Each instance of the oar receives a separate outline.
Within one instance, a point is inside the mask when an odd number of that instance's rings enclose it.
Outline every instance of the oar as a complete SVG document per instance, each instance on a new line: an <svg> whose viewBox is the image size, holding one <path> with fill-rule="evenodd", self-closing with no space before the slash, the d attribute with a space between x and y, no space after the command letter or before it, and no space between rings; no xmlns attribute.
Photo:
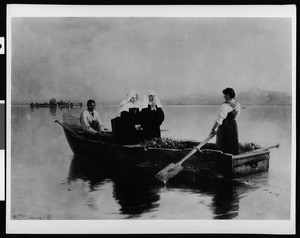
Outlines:
<svg viewBox="0 0 300 238"><path fill-rule="evenodd" d="M176 164L172 163L167 166L156 174L155 177L165 183L171 178L178 174L183 168L181 165L182 165L182 163L192 156L195 152L205 145L214 135L215 134L210 134L208 138L207 138L201 143L191 151L182 159L178 162Z"/></svg>
<svg viewBox="0 0 300 238"><path fill-rule="evenodd" d="M161 132L169 131L169 129L160 129Z"/></svg>
<svg viewBox="0 0 300 238"><path fill-rule="evenodd" d="M265 147L251 151L248 152L250 153L254 153L252 152L256 153L254 152L259 152L274 148L279 148L280 144L278 142L276 145Z"/></svg>
<svg viewBox="0 0 300 238"><path fill-rule="evenodd" d="M170 130L169 129L160 129L161 132L165 132ZM142 127L138 130L144 130Z"/></svg>

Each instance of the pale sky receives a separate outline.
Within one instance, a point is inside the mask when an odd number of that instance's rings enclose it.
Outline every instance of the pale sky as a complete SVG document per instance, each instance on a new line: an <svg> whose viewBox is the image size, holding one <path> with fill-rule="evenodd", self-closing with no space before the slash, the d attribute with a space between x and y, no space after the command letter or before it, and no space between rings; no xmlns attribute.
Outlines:
<svg viewBox="0 0 300 238"><path fill-rule="evenodd" d="M177 17L169 18L123 18L111 18L107 17L97 18L62 18L56 17L44 18L38 17L32 18L12 18L12 47L11 72L12 103L29 102L48 102L50 98L54 97L58 100L79 100L83 102L91 98L95 99L98 103L120 102L129 90L134 89L138 91L141 97L147 90L152 89L156 91L162 100L171 96L195 94L199 93L218 94L226 87L232 87L238 92L254 87L291 94L292 86L292 18L181 18Z"/></svg>

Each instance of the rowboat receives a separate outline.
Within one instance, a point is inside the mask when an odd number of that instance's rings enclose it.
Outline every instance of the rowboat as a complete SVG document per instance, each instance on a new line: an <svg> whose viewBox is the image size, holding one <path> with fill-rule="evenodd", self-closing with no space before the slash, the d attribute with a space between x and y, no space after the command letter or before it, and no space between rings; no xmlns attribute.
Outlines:
<svg viewBox="0 0 300 238"><path fill-rule="evenodd" d="M155 174L171 163L176 163L197 146L200 142L192 141L182 141L185 145L182 149L147 147L142 144L126 145L120 144L113 141L106 142L103 140L95 140L87 138L82 134L81 127L79 123L79 119L68 114L64 114L62 122L56 120L62 127L69 145L75 155L81 155L89 158L95 162L100 161L104 163L115 164L122 166L132 166L136 167L147 168ZM215 148L212 143L210 146L204 146L201 150L196 152L187 160L183 164L183 172L187 173L205 175L221 178L229 178L234 179L269 170L270 149L268 149L276 146L262 148L244 152L238 155L229 154L213 148ZM111 130L106 133L112 135Z"/></svg>

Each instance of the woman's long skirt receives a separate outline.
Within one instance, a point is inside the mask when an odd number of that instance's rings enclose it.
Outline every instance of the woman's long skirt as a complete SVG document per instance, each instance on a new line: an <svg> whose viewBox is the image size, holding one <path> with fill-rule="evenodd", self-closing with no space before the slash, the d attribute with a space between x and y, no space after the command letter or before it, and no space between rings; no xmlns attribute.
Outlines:
<svg viewBox="0 0 300 238"><path fill-rule="evenodd" d="M216 143L221 149L224 153L229 153L235 155L239 154L239 150L238 131L238 127L236 122L234 119L228 120L229 119L224 119L222 125L220 125L219 130L218 128Z"/></svg>

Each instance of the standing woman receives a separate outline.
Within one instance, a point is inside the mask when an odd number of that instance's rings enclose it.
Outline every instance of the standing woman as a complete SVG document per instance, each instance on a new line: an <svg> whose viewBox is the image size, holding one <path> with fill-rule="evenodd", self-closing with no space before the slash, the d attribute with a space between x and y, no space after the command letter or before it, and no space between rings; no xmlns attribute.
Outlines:
<svg viewBox="0 0 300 238"><path fill-rule="evenodd" d="M235 119L239 116L241 109L241 104L236 101L235 96L235 91L231 88L227 88L222 91L223 93L223 97L225 101L222 105L218 115L217 119L212 128L210 135L214 135L217 134L216 143L220 148L223 152L228 153L235 155L239 154L238 128L237 124Z"/></svg>
<svg viewBox="0 0 300 238"><path fill-rule="evenodd" d="M164 113L162 109L162 105L155 91L148 91L144 97L141 110L141 124L144 131L144 135L145 139L157 138L161 138L160 126L164 120Z"/></svg>
<svg viewBox="0 0 300 238"><path fill-rule="evenodd" d="M119 109L120 117L120 137L121 143L126 144L132 144L139 143L141 139L140 124L140 113L138 99L138 93L135 91L130 91L127 95L125 99L121 102L118 109Z"/></svg>

